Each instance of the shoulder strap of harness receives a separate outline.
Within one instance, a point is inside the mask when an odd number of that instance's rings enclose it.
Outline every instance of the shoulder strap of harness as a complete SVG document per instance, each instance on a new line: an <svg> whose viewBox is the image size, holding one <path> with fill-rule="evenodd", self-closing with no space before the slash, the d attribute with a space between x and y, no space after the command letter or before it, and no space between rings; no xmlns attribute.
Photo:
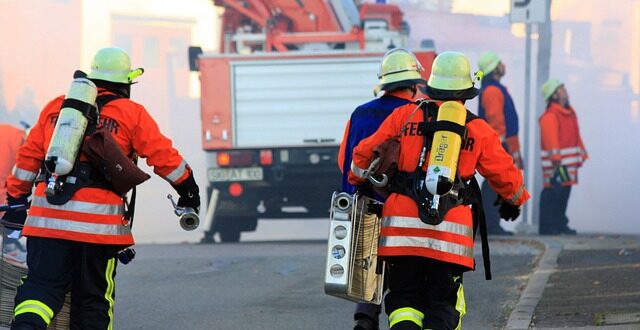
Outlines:
<svg viewBox="0 0 640 330"><path fill-rule="evenodd" d="M469 183L470 192L476 198L472 204L471 203L474 228L474 238L479 228L480 232L483 263L485 271L485 280L491 280L492 278L490 263L490 253L488 241L486 219L482 199L481 190L476 178L473 176Z"/></svg>
<svg viewBox="0 0 640 330"><path fill-rule="evenodd" d="M423 102L422 107L424 111L425 119L423 123L419 124L420 128L419 131L426 137L425 142L426 150L430 151L434 133L441 130L450 131L459 135L465 141L467 134L467 127L447 121L437 121L433 120L428 123L427 117L436 118L439 108L434 102ZM473 120L480 118L467 109L466 114L465 124L467 124Z"/></svg>

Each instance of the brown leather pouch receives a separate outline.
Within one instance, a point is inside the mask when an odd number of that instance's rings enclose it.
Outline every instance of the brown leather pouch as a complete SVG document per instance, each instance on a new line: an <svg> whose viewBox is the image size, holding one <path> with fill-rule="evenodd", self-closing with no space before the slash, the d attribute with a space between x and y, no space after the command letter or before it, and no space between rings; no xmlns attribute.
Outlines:
<svg viewBox="0 0 640 330"><path fill-rule="evenodd" d="M107 180L112 186L115 192L121 195L125 194L134 187L149 179L150 175L141 170L131 159L126 156L109 131L105 129L99 129L87 138L83 145L83 151L95 169L102 171Z"/></svg>
<svg viewBox="0 0 640 330"><path fill-rule="evenodd" d="M374 150L374 158L380 158L377 164L373 169L373 176L376 178L382 178L383 173L391 180L398 170L398 163L400 152L400 142L395 138L391 138L378 145ZM389 182L386 186L382 187L373 186L374 191L383 196L388 197L390 193L389 191L390 185Z"/></svg>

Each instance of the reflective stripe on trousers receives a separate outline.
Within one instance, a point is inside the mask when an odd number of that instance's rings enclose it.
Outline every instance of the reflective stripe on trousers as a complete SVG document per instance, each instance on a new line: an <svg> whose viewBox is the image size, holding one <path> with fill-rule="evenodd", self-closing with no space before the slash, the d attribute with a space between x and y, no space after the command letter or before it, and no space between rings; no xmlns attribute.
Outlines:
<svg viewBox="0 0 640 330"><path fill-rule="evenodd" d="M421 328L423 324L424 314L418 310L410 307L404 307L395 310L389 314L389 327L393 327L396 324L401 322L408 321L414 323Z"/></svg>
<svg viewBox="0 0 640 330"><path fill-rule="evenodd" d="M47 326L49 325L54 316L54 313L52 309L42 302L37 300L26 300L21 303L15 307L14 312L14 318L19 315L26 313L32 313L38 315L45 322Z"/></svg>
<svg viewBox="0 0 640 330"><path fill-rule="evenodd" d="M425 319L429 319L429 315L425 315L416 309L409 307L403 307L392 312L389 316L389 328L400 322L409 321L414 323L418 326L422 328ZM462 330L462 319L465 314L466 316L466 303L463 285L461 282L457 292L457 298L455 308L459 315L458 321L455 330ZM456 283L461 280L460 275L453 278ZM425 328L426 330L431 328Z"/></svg>
<svg viewBox="0 0 640 330"><path fill-rule="evenodd" d="M108 312L109 322L107 330L113 330L113 319L114 297L114 288L115 290L114 279L115 266L116 258L111 258L108 262L105 272L105 278L107 282L107 288L104 296L107 301L109 305Z"/></svg>
<svg viewBox="0 0 640 330"><path fill-rule="evenodd" d="M462 329L462 318L466 313L466 302L464 292L463 284L461 282L460 285L457 291L457 299L456 303L455 308L459 313L459 319L458 324L455 330L459 330ZM454 282L461 281L461 277L460 276L456 276L455 278L454 276Z"/></svg>

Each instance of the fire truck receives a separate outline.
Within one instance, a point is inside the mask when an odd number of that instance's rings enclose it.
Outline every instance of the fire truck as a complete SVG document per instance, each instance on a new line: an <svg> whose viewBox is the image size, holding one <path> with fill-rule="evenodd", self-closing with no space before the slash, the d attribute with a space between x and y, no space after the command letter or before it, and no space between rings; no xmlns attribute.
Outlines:
<svg viewBox="0 0 640 330"><path fill-rule="evenodd" d="M398 6L382 3L365 3L358 5L352 0L214 0L215 5L223 7L220 51L215 53L204 52L198 47L190 47L190 67L200 72L201 94L202 145L206 153L210 206L205 223L210 223L201 242L213 242L216 231L222 242L239 242L241 231L255 231L258 219L287 218L327 218L332 192L340 188L340 174L337 163L337 156L345 125L355 107L373 98L372 91L376 83L380 60L386 50L407 45L409 29ZM433 47L413 50L425 68L427 78L435 53Z"/></svg>

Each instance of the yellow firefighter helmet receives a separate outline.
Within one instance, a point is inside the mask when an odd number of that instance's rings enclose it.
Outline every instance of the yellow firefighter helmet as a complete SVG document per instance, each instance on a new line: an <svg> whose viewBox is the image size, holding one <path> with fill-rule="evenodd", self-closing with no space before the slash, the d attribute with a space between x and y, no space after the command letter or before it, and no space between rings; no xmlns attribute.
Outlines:
<svg viewBox="0 0 640 330"><path fill-rule="evenodd" d="M141 68L131 70L131 63L129 55L123 49L116 47L107 47L99 50L94 57L91 66L91 70L87 77L91 79L95 79L119 83L131 84L133 80L143 74L144 70Z"/></svg>
<svg viewBox="0 0 640 330"><path fill-rule="evenodd" d="M474 87L474 82L471 76L470 64L465 55L458 52L449 51L439 54L434 60L431 73L424 91L430 98L437 100L464 100L473 98L478 95L479 90Z"/></svg>
<svg viewBox="0 0 640 330"><path fill-rule="evenodd" d="M378 75L379 83L374 89L374 94L376 94L382 90L387 90L397 85L398 83L403 82L410 85L422 84L426 83L421 74L423 67L414 54L409 50L402 48L397 48L390 50L385 54L381 63Z"/></svg>
<svg viewBox="0 0 640 330"><path fill-rule="evenodd" d="M546 101L548 101L553 94L555 94L556 90L561 86L563 85L559 80L553 79L548 79L542 86L542 93L545 100Z"/></svg>
<svg viewBox="0 0 640 330"><path fill-rule="evenodd" d="M486 75L490 73L496 69L501 60L495 52L489 51L488 51L481 56L478 62L479 69Z"/></svg>

